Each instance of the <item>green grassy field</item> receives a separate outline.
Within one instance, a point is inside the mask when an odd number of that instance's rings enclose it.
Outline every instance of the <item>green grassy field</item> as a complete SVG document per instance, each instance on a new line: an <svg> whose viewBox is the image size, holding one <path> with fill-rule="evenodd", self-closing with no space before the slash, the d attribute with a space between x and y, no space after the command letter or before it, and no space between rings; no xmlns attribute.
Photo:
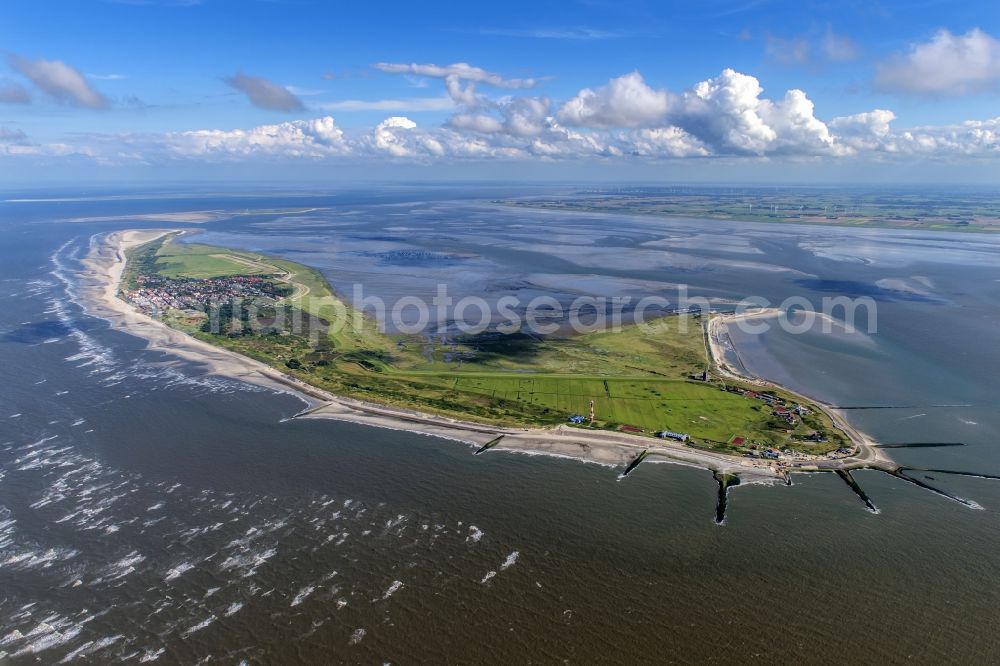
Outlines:
<svg viewBox="0 0 1000 666"><path fill-rule="evenodd" d="M514 403L524 403L550 409L556 413L588 415L590 400L594 401L598 420L635 426L650 431L666 429L689 433L718 442L727 442L734 437L764 428L769 418L768 412L747 410L748 400L744 397L723 392L711 385L687 381L649 378L584 378L555 376L531 378L513 378L490 376L455 377L455 391L479 393ZM752 411L757 418L748 423L747 417Z"/></svg>
<svg viewBox="0 0 1000 666"><path fill-rule="evenodd" d="M563 338L487 334L444 341L415 336L390 336L380 331L374 321L354 317L353 311L335 295L320 272L287 260L204 245L178 243L172 239L134 251L132 270L155 272L167 277L199 278L254 274L268 276L293 287L293 293L281 303L312 315L326 327L320 339L308 339L291 331L281 335L220 335L199 331L198 320L167 313L164 320L200 338L264 362L329 391L374 402L489 423L507 425L551 425L565 423L571 414L589 415L591 399L595 406L595 427L614 429L626 424L651 433L665 429L689 433L699 446L726 450L737 435L761 446L787 447L819 454L847 443L818 408L793 427L773 417L767 404L723 390L721 383L691 380L708 366L702 319L698 316L666 317L647 329L638 326ZM804 436L819 430L831 437L827 443L806 442Z"/></svg>
<svg viewBox="0 0 1000 666"><path fill-rule="evenodd" d="M175 278L184 277L205 279L235 275L248 275L262 273L260 266L253 266L232 260L220 254L218 249L210 246L192 244L166 243L157 254L156 268L159 273L166 277Z"/></svg>

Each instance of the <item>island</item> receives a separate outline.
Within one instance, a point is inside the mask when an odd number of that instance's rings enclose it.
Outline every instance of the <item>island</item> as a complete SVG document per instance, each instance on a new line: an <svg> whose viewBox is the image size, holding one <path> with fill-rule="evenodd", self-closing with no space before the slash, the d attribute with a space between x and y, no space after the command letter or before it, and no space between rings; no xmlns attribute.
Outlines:
<svg viewBox="0 0 1000 666"><path fill-rule="evenodd" d="M309 405L293 417L335 419L429 434L472 444L477 453L498 449L562 456L624 468L623 478L645 459L691 465L711 470L719 481L721 496L735 483L790 483L791 472L836 472L874 509L849 474L852 469L873 468L895 474L900 470L870 438L850 426L835 408L766 381L738 373L724 360L725 325L735 316L773 316L769 311L739 314L707 312L679 313L662 318L653 335L637 326L578 335L544 337L487 333L435 340L420 335L387 335L372 318L356 315L317 270L285 259L179 240L189 230L122 230L104 235L86 260L87 274L83 284L94 313L149 341L149 346L204 365L208 371L296 393ZM351 325L331 325L346 314Z"/></svg>

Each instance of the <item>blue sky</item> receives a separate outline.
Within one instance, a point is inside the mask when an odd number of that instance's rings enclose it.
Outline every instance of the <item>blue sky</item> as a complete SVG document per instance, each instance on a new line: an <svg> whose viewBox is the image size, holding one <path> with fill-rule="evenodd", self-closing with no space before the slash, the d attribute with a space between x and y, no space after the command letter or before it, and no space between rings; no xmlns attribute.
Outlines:
<svg viewBox="0 0 1000 666"><path fill-rule="evenodd" d="M978 2L798 2L727 0L675 4L658 2L340 3L305 0L6 0L0 34L0 174L37 173L133 169L181 173L195 165L207 173L237 164L243 173L282 171L281 165L361 165L377 178L381 166L418 165L426 171L472 168L516 175L524 162L571 166L571 173L597 172L609 163L626 164L628 174L654 164L672 167L715 159L727 174L797 171L788 164L805 163L818 174L851 170L851 164L898 165L905 158L927 164L928 173L954 167L993 174L994 124L956 130L968 121L986 122L1000 117L1000 5ZM291 123L264 143L231 132ZM805 100L785 98L787 90L801 90ZM307 124L330 116L334 126ZM210 141L194 132L222 132ZM377 129L388 117L406 118ZM468 69L441 69L467 62Z"/></svg>

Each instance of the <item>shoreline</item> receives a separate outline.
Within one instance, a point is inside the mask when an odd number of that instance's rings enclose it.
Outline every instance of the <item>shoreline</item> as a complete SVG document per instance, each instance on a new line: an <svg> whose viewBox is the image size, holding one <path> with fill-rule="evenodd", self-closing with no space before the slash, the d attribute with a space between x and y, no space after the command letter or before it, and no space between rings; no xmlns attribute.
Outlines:
<svg viewBox="0 0 1000 666"><path fill-rule="evenodd" d="M857 453L843 460L866 462L867 466L882 469L892 469L896 467L891 458L882 450L876 447L876 441L850 424L841 410L820 399L810 397L786 387L751 374L738 372L727 364L721 341L722 334L730 341L729 347L738 357L738 352L729 337L727 327L730 322L744 320L776 317L781 315L781 310L774 308L763 308L742 313L727 314L715 313L710 315L706 332L707 346L710 362L714 371L720 376L762 387L780 390L790 394L803 401L813 403L828 416L836 427L845 433L857 448ZM850 469L853 467L841 467L838 469Z"/></svg>
<svg viewBox="0 0 1000 666"><path fill-rule="evenodd" d="M499 427L365 402L332 394L252 359L192 337L142 313L118 297L128 250L173 232L187 233L182 229L118 230L95 237L81 275L80 292L86 313L108 320L112 328L146 340L147 348L202 365L207 374L226 377L294 395L305 402L308 407L290 418L336 420L448 439L479 447L500 436L504 437L495 449L580 460L612 466L623 466L645 450L663 461L698 467L719 474L736 474L746 482L767 483L789 483L788 473L845 470L867 467L890 468L891 461L872 446L875 442L850 426L836 410L812 399L857 446L858 455L839 459L783 460L783 464L696 449L668 441L602 430L593 431L561 425L550 428L521 428ZM713 332L723 316L714 314L709 320L707 348L713 367L718 373L765 386L776 386L758 378L748 378L733 374L716 348ZM772 316L754 312L752 316ZM787 393L798 394L780 386Z"/></svg>

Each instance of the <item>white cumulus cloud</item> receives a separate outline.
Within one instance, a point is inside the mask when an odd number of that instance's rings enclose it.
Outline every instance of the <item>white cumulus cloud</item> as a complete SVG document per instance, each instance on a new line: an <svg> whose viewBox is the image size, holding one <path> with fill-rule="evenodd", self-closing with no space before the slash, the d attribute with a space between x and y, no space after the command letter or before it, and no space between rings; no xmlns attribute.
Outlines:
<svg viewBox="0 0 1000 666"><path fill-rule="evenodd" d="M858 151L871 151L880 150L890 136L891 132L890 124L896 117L892 111L883 109L876 109L868 112L833 118L828 124L840 142Z"/></svg>
<svg viewBox="0 0 1000 666"><path fill-rule="evenodd" d="M924 126L898 130L894 130L891 125L896 115L890 110L877 109L872 111L832 119L829 124L839 141L855 150L857 154L876 157L912 156L930 159L993 158L1000 157L1000 117L983 120L970 120L950 125Z"/></svg>
<svg viewBox="0 0 1000 666"><path fill-rule="evenodd" d="M632 143L630 152L635 155L655 158L668 157L672 158L697 156L704 157L712 153L697 139L678 127L661 128L636 130L631 137Z"/></svg>
<svg viewBox="0 0 1000 666"><path fill-rule="evenodd" d="M814 105L803 90L794 89L787 92L782 100L777 102L761 101L760 106L761 118L774 130L775 138L768 150L773 153L814 155L837 154L850 151L838 145L826 124L814 115Z"/></svg>
<svg viewBox="0 0 1000 666"><path fill-rule="evenodd" d="M70 156L103 164L152 163L186 160L209 162L296 161L413 161L425 163L466 160L544 160L653 161L691 158L855 159L892 160L913 156L929 160L1000 158L1000 118L968 121L946 125L895 129L896 114L884 108L823 120L805 91L793 88L776 97L766 97L760 81L751 75L728 69L677 94L649 86L637 72L618 77L601 87L585 89L560 106L543 96L476 96L470 104L457 104L445 96L443 108L458 109L442 126L420 126L409 117L394 114L372 127L344 132L330 116L262 125L245 129L206 129L155 134L78 134L62 143L35 144L14 129L0 134L0 155L12 158ZM478 82L446 74L444 81L455 80L465 88ZM395 111L395 102L368 108Z"/></svg>
<svg viewBox="0 0 1000 666"><path fill-rule="evenodd" d="M162 138L154 139L154 144L161 144L171 157L218 159L224 160L259 156L289 158L319 158L344 155L351 153L351 146L331 116L309 120L299 120L259 126L246 130L200 130L164 134Z"/></svg>
<svg viewBox="0 0 1000 666"><path fill-rule="evenodd" d="M395 157L440 156L444 154L444 148L438 140L417 128L417 123L405 117L390 117L378 124L373 131L370 140L370 145L376 153L384 153L390 156Z"/></svg>
<svg viewBox="0 0 1000 666"><path fill-rule="evenodd" d="M489 100L477 106L478 112L461 112L454 115L446 122L448 126L456 130L492 134L502 133L515 137L532 137L541 134L550 123L549 115L550 101L543 97L515 97L497 102Z"/></svg>
<svg viewBox="0 0 1000 666"><path fill-rule="evenodd" d="M582 90L573 98L561 106L558 112L558 118L565 124L587 127L638 127L654 125L663 120L670 106L670 98L666 91L657 91L648 86L638 72L632 72L623 76L612 79L606 85L596 89L586 88Z"/></svg>
<svg viewBox="0 0 1000 666"><path fill-rule="evenodd" d="M875 76L875 86L882 91L930 96L959 95L995 90L1000 82L1000 41L976 27L963 35L956 35L945 29L940 30L928 41L911 45L906 53L897 55L878 65Z"/></svg>
<svg viewBox="0 0 1000 666"><path fill-rule="evenodd" d="M761 97L763 89L755 77L727 69L718 76L701 82L679 95L651 88L636 71L614 79L599 89L586 88L560 107L557 116L561 122L571 125L594 128L639 128L653 131L631 135L639 142L635 150L641 154L653 154L655 146L664 154L688 155L715 154L733 155L800 154L828 154L837 152L838 146L826 125L814 115L814 105L802 90L789 90L782 99L774 101Z"/></svg>

